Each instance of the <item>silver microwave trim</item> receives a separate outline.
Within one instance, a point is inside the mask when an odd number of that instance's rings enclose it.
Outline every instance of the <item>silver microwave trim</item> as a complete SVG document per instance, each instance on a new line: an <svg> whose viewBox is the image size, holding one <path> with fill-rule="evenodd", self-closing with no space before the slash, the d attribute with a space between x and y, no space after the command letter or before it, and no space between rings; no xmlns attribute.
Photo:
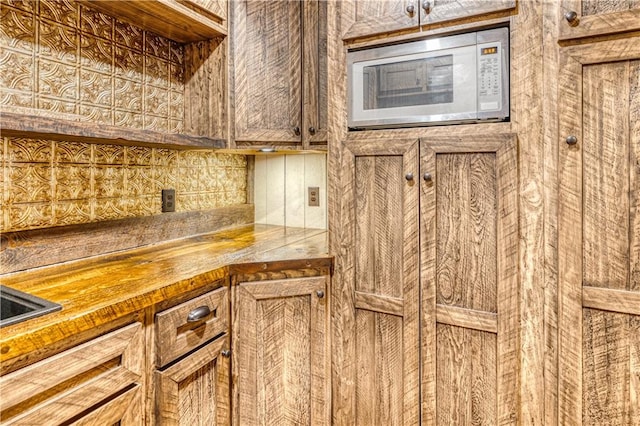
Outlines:
<svg viewBox="0 0 640 426"><path fill-rule="evenodd" d="M509 35L509 27L501 27L493 29L484 30L449 36L432 38L397 44L347 51L348 127L353 129L403 127L475 122L482 121L501 121L509 117L510 107L509 58L510 54ZM468 46L475 46L498 41L501 45L501 110L480 111L477 91L476 95L476 112L453 113L447 114L409 115L401 117L353 120L353 65L357 62L378 60L388 58L392 58L426 52L433 52Z"/></svg>

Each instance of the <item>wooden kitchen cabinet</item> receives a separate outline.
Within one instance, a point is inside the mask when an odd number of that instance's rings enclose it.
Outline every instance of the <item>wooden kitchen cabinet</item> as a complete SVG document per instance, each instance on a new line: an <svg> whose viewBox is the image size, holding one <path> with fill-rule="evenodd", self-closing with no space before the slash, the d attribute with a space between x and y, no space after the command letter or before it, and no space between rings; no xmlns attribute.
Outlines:
<svg viewBox="0 0 640 426"><path fill-rule="evenodd" d="M513 424L518 415L519 369L518 214L518 173L516 136L510 134L421 139L420 146L421 333L421 394L423 424Z"/></svg>
<svg viewBox="0 0 640 426"><path fill-rule="evenodd" d="M454 1L432 0L367 0L361 1L347 0L342 3L343 19L347 24L343 26L343 39L350 39L406 30L418 30L420 26L466 18L491 13L514 9L516 5L516 0L460 0Z"/></svg>
<svg viewBox="0 0 640 426"><path fill-rule="evenodd" d="M226 334L211 342L165 369L156 371L155 375L157 396L156 423L164 425L185 425L192 426L196 425L209 426L230 424L230 410L229 339Z"/></svg>
<svg viewBox="0 0 640 426"><path fill-rule="evenodd" d="M233 79L235 127L235 145L239 148L249 146L277 146L295 149L306 149L326 145L327 113L326 17L327 1L307 1L303 2L280 0L268 2L251 0L233 2Z"/></svg>
<svg viewBox="0 0 640 426"><path fill-rule="evenodd" d="M597 36L640 30L640 2L621 0L604 1L590 0L562 0L559 4L559 13L563 15L559 22L558 39L565 40Z"/></svg>
<svg viewBox="0 0 640 426"><path fill-rule="evenodd" d="M155 314L156 369L155 374L156 423L167 425L228 425L230 421L229 309L228 286L224 286ZM220 281L216 285L224 285L224 281Z"/></svg>
<svg viewBox="0 0 640 426"><path fill-rule="evenodd" d="M2 425L64 424L83 425L105 424L138 425L144 422L145 415L143 409L145 358L144 335L142 323L134 323L1 377L0 384L2 395L0 401Z"/></svg>
<svg viewBox="0 0 640 426"><path fill-rule="evenodd" d="M342 267L350 273L336 272L332 310L333 334L332 348L334 369L333 384L333 420L336 425L412 425L419 424L420 413L419 372L420 331L419 326L419 254L418 201L420 180L418 174L418 139L395 139L366 142L347 142L343 146L339 193L341 197L339 203L347 207L340 216L342 245L353 248L339 257Z"/></svg>
<svg viewBox="0 0 640 426"><path fill-rule="evenodd" d="M564 101L558 106L559 120L558 151L559 155L558 232L558 370L559 374L558 403L559 423L568 425L593 424L640 425L640 249L640 38L636 36L597 43L569 46L560 49L558 98Z"/></svg>
<svg viewBox="0 0 640 426"><path fill-rule="evenodd" d="M246 426L269 423L284 425L291 424L330 425L330 386L328 276L282 279L251 282L241 282L234 287L232 360L233 366L233 425Z"/></svg>
<svg viewBox="0 0 640 426"><path fill-rule="evenodd" d="M334 278L333 333L334 374L333 415L335 424L407 425L420 424L509 424L517 417L518 385L518 182L517 147L515 134L420 139L391 139L348 141L342 144L339 184L340 227L341 245L354 248L341 254Z"/></svg>

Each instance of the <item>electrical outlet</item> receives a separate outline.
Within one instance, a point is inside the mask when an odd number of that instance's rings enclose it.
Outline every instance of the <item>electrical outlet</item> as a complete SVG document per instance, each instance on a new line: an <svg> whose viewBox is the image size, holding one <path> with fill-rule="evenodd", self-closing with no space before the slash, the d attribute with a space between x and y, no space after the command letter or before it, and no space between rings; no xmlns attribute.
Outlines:
<svg viewBox="0 0 640 426"><path fill-rule="evenodd" d="M308 206L320 206L319 191L319 187L308 187Z"/></svg>
<svg viewBox="0 0 640 426"><path fill-rule="evenodd" d="M175 196L175 189L162 189L162 212L175 212L175 205L176 201Z"/></svg>

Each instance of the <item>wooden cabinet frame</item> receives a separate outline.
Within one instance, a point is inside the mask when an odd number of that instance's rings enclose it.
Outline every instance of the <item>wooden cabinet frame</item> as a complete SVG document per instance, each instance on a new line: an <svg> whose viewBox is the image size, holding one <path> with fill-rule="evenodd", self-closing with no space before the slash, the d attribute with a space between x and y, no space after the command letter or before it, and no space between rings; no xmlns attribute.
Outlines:
<svg viewBox="0 0 640 426"><path fill-rule="evenodd" d="M587 65L618 61L640 59L640 39L635 37L597 43L572 46L561 49L559 68L559 90L558 97L563 103L559 110L559 137L557 141L559 153L558 240L558 405L559 421L563 424L581 424L583 417L583 306L635 315L640 315L640 293L583 286L583 161L582 154L583 132L583 67ZM573 134L578 141L570 146L564 138Z"/></svg>

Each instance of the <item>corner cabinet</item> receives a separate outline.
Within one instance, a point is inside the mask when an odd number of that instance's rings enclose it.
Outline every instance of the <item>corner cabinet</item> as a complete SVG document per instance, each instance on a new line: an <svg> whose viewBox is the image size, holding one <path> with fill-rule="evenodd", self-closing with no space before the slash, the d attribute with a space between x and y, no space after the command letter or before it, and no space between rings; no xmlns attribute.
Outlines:
<svg viewBox="0 0 640 426"><path fill-rule="evenodd" d="M268 419L274 424L330 425L330 378L328 300L328 276L312 277L269 280L253 282L241 282L234 286L233 315L233 349L232 354L234 383L233 398L233 425L246 426L262 424Z"/></svg>
<svg viewBox="0 0 640 426"><path fill-rule="evenodd" d="M347 24L343 26L344 30L342 35L344 39L350 39L399 31L416 30L421 26L466 18L513 9L516 7L516 0L461 0L453 1L431 0L404 0L400 1L382 0L366 0L362 1L346 0L342 3L343 19Z"/></svg>
<svg viewBox="0 0 640 426"><path fill-rule="evenodd" d="M233 51L232 56L234 100L235 144L237 148L256 146L276 146L292 149L306 149L326 145L327 108L326 1L271 1L244 0L232 2Z"/></svg>
<svg viewBox="0 0 640 426"><path fill-rule="evenodd" d="M0 401L2 425L30 425L53 424L88 425L102 424L139 425L144 422L144 400L145 355L143 327L141 323L134 323L8 374L0 377L0 387L2 394Z"/></svg>

